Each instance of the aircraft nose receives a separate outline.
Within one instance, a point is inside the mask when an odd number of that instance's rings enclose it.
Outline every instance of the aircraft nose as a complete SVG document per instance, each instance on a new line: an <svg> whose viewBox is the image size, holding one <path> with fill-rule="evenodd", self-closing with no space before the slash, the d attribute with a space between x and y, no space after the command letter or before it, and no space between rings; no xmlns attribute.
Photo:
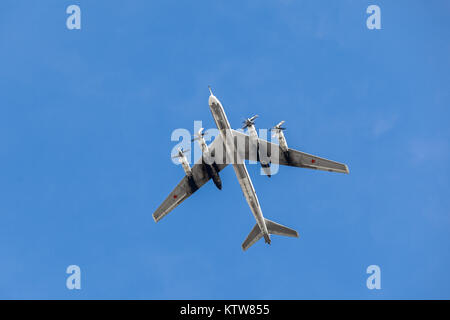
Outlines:
<svg viewBox="0 0 450 320"><path fill-rule="evenodd" d="M217 103L217 98L213 95L211 94L209 97L209 102L208 102L211 107L214 103Z"/></svg>
<svg viewBox="0 0 450 320"><path fill-rule="evenodd" d="M211 106L215 103L218 103L218 101L216 97L214 95L210 86L208 86L208 88L210 92L209 103L208 101L209 105L210 106Z"/></svg>

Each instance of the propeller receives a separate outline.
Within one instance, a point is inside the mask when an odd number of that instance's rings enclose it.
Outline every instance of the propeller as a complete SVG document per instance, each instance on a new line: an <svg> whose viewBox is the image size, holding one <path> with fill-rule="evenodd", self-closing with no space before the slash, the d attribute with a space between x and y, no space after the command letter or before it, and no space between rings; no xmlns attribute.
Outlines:
<svg viewBox="0 0 450 320"><path fill-rule="evenodd" d="M207 133L207 131L203 132L204 128L200 128L200 129L197 134L194 134L195 137L191 139L191 142L198 140L204 137Z"/></svg>
<svg viewBox="0 0 450 320"><path fill-rule="evenodd" d="M183 148L179 148L178 151L178 155L172 156L172 158L179 158L183 157L183 155L187 152L191 150L189 149L184 150Z"/></svg>
<svg viewBox="0 0 450 320"><path fill-rule="evenodd" d="M252 125L254 125L255 122L254 121L257 117L258 119L258 115L254 115L254 116L243 121L243 125L242 129L244 129Z"/></svg>
<svg viewBox="0 0 450 320"><path fill-rule="evenodd" d="M286 130L286 128L281 126L283 125L285 121L284 120L282 121L272 128L269 130L274 131L274 135L273 133L272 137L276 137L280 131L285 130Z"/></svg>

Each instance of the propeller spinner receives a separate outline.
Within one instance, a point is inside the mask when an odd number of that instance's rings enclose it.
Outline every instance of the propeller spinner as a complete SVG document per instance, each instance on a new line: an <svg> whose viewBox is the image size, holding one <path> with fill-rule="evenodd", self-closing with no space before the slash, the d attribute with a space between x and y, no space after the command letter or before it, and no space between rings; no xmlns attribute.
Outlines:
<svg viewBox="0 0 450 320"><path fill-rule="evenodd" d="M197 134L193 134L195 135L195 137L191 139L191 142L198 140L202 138L208 133L207 131L203 132L204 128L200 128L200 129Z"/></svg>
<svg viewBox="0 0 450 320"><path fill-rule="evenodd" d="M243 125L242 129L244 129L252 125L254 125L255 122L254 121L257 117L258 119L258 115L254 115L254 116L243 121Z"/></svg>
<svg viewBox="0 0 450 320"><path fill-rule="evenodd" d="M179 148L178 150L178 154L174 156L171 157L174 158L179 158L183 157L186 152L190 151L190 149L188 149L184 150L183 148Z"/></svg>
<svg viewBox="0 0 450 320"><path fill-rule="evenodd" d="M281 126L283 125L285 121L284 120L282 121L272 128L271 127L271 131L274 131L274 134L272 136L274 137L278 135L280 131L286 130L286 128Z"/></svg>

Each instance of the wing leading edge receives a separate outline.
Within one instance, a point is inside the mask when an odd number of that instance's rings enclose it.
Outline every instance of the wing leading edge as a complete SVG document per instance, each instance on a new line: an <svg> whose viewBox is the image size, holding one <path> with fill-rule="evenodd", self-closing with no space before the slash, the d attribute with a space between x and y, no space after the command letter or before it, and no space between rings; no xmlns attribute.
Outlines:
<svg viewBox="0 0 450 320"><path fill-rule="evenodd" d="M201 157L191 169L192 171L192 179L185 176L183 178L163 202L156 210L153 214L153 219L157 222L179 205L207 182L211 179L211 177L208 172L206 165L203 161L203 157ZM213 142L209 147L209 151L213 154L218 145L223 144L221 137L217 136ZM228 165L225 163L217 163L216 167L219 173L223 169Z"/></svg>
<svg viewBox="0 0 450 320"><path fill-rule="evenodd" d="M320 170L332 172L349 173L348 166L345 164L330 160L289 148L285 153L278 145L258 137L259 152L251 152L249 149L250 143L249 136L236 130L232 130L237 148L242 160L261 161L260 157L267 157L266 162L283 165ZM200 158L192 168L192 180L185 175L183 178L153 214L153 219L157 222L170 212L212 178L208 173L206 166L203 162L203 158ZM213 156L218 146L225 150L221 136L217 136L213 142L209 147L210 152ZM218 173L225 168L230 161L224 160L216 162Z"/></svg>

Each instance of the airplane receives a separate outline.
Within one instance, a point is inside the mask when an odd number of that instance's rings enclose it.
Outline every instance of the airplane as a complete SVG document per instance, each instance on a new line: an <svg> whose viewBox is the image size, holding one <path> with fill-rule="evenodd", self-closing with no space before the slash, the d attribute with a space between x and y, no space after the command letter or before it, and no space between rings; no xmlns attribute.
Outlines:
<svg viewBox="0 0 450 320"><path fill-rule="evenodd" d="M349 173L348 165L305 153L288 147L283 131L286 129L282 125L286 121L282 121L272 128L273 136L278 138L279 144L275 144L258 137L254 121L258 115L245 119L243 129L247 129L248 134L232 129L221 103L209 87L210 94L208 102L212 116L220 133L208 147L205 141L202 127L191 141L199 141L202 152L202 156L191 168L185 155L186 150L178 149L178 154L174 156L179 159L186 174L175 188L153 214L155 222L159 221L211 179L220 191L222 187L222 182L219 174L228 164L232 164L238 181L252 213L257 222L243 243L241 248L245 251L260 239L264 237L265 243L271 244L271 235L278 235L290 237L299 237L298 232L268 219L264 218L256 193L245 164L245 160L259 162L265 175L270 176L270 165L274 164L321 170L330 172Z"/></svg>

